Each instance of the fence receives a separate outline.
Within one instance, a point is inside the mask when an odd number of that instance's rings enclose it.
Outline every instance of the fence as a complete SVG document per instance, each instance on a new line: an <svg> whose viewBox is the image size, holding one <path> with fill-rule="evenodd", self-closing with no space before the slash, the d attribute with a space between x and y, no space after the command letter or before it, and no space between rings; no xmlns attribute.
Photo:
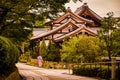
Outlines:
<svg viewBox="0 0 120 80"><path fill-rule="evenodd" d="M99 75L103 75L102 69L103 70L103 68L106 68L107 70L106 70L107 72L105 72L106 73L105 76L108 76L106 77L108 79L109 78L113 80L117 80L117 79L120 80L120 77L119 74L120 74L120 61L116 61L116 59L115 58L112 58L111 62L97 62L97 63L80 63L80 64L73 64L73 68L76 67L78 69L82 68L83 70L86 69L86 67L89 68L89 70L93 70L93 67L95 69L99 68ZM94 74L97 74L97 72L96 71L93 71L96 72L96 73L93 74L93 73L91 74L92 77L95 77ZM73 69L73 73L74 73L74 69ZM84 74L84 73L81 73L81 74ZM87 75L87 76L90 76L90 75ZM86 76L85 74L84 76ZM84 72L84 71L83 72ZM89 72L88 72L89 73ZM93 75L93 76L92 76Z"/></svg>

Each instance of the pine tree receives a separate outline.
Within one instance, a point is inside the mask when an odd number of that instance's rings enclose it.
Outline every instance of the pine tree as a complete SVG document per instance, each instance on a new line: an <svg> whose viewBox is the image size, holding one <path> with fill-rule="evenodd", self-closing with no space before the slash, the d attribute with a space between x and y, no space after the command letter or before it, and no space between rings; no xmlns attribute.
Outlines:
<svg viewBox="0 0 120 80"><path fill-rule="evenodd" d="M59 46L56 44L52 43L52 41L50 40L48 45L48 49L47 60L50 61L56 61L56 62L60 61L60 54L59 50L60 50Z"/></svg>
<svg viewBox="0 0 120 80"><path fill-rule="evenodd" d="M47 47L44 39L43 39L39 48L39 55L41 55L42 56L44 60L46 60L47 52Z"/></svg>

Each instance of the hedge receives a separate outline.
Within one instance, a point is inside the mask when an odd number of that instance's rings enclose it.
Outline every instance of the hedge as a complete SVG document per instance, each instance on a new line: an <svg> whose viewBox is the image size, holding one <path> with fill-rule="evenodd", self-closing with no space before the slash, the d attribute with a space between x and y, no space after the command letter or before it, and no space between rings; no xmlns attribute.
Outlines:
<svg viewBox="0 0 120 80"><path fill-rule="evenodd" d="M93 77L105 79L109 79L108 80L111 78L111 68L107 69L109 68L105 65L101 67L99 66L95 66L97 67L93 66L89 67L91 66L74 66L73 69L73 74L78 75L84 76ZM120 75L120 69L116 68L116 80L120 80L120 78L119 73Z"/></svg>

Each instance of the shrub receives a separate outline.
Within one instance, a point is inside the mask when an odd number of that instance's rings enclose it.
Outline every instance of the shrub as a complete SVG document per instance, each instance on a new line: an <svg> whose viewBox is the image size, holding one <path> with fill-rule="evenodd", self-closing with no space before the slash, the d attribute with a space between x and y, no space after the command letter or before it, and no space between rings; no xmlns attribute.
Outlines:
<svg viewBox="0 0 120 80"><path fill-rule="evenodd" d="M83 65L81 66L74 66L73 69L73 74L85 76L94 77L98 78L107 79L111 78L111 69L107 69L109 68L105 66L102 66L102 69L98 64L96 67L92 65L90 66Z"/></svg>
<svg viewBox="0 0 120 80"><path fill-rule="evenodd" d="M0 36L0 74L6 74L6 72L12 70L15 66L15 64L18 60L19 55L19 51L17 47L7 38Z"/></svg>
<svg viewBox="0 0 120 80"><path fill-rule="evenodd" d="M84 76L86 76L100 78L109 80L111 77L111 67L110 64L108 69L108 65L100 65L102 66L98 65L74 65L73 68L73 74ZM120 75L119 77L120 72L120 68L118 65L116 68L116 80L120 80Z"/></svg>

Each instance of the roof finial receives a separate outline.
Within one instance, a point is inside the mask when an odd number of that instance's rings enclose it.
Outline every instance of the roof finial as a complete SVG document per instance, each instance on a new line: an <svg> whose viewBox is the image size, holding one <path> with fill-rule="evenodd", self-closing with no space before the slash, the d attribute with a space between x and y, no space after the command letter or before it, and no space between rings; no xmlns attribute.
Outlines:
<svg viewBox="0 0 120 80"><path fill-rule="evenodd" d="M83 6L86 7L88 7L87 3L85 2Z"/></svg>
<svg viewBox="0 0 120 80"><path fill-rule="evenodd" d="M87 2L85 2L84 5L87 5Z"/></svg>
<svg viewBox="0 0 120 80"><path fill-rule="evenodd" d="M68 6L67 11L71 11L70 6L69 8Z"/></svg>

